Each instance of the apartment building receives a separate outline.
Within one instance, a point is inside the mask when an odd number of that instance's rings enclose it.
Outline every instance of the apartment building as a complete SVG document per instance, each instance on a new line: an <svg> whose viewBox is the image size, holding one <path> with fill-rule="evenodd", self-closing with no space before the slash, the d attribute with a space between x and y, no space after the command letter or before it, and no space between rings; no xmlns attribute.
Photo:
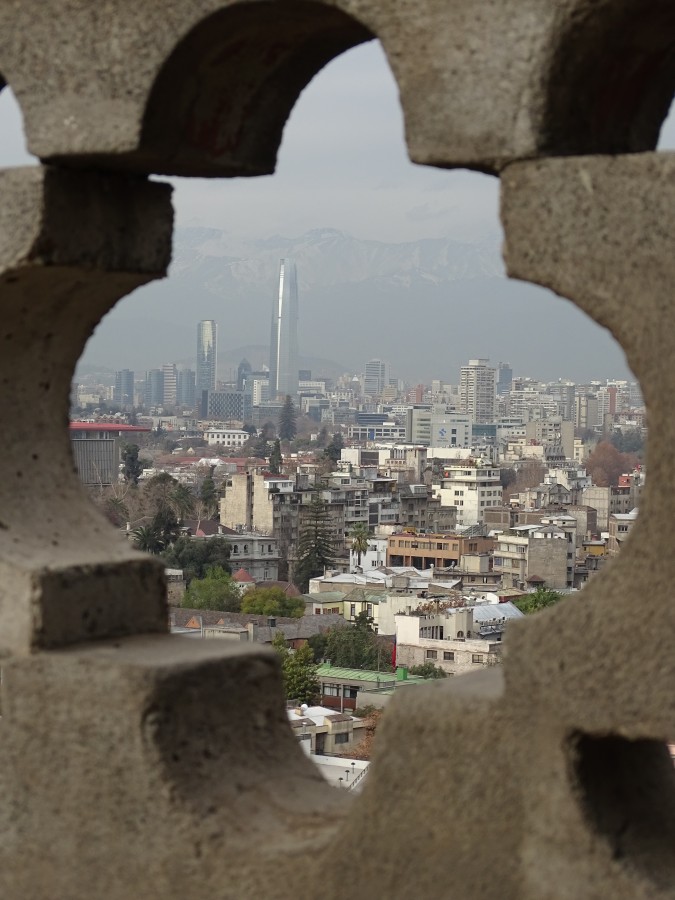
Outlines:
<svg viewBox="0 0 675 900"><path fill-rule="evenodd" d="M441 533L433 534L417 534L403 531L388 537L387 565L393 567L402 566L420 569L460 567L464 554L479 554L490 553L495 547L495 539L479 536L470 537L454 534Z"/></svg>
<svg viewBox="0 0 675 900"><path fill-rule="evenodd" d="M572 587L574 582L575 546L573 535L553 525L521 525L498 536L493 558L493 571L502 575L502 586L526 589L541 586L557 590L562 590Z"/></svg>
<svg viewBox="0 0 675 900"><path fill-rule="evenodd" d="M457 525L468 526L483 523L485 510L502 504L502 488L500 478L500 469L491 464L470 458L456 463L450 463L444 466L440 483L434 486L435 495L439 498L443 506L457 506Z"/></svg>

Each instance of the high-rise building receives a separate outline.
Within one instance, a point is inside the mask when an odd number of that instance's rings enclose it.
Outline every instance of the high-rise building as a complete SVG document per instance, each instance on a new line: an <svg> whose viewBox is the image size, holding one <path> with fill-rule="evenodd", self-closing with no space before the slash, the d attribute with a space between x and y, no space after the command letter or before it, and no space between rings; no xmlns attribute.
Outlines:
<svg viewBox="0 0 675 900"><path fill-rule="evenodd" d="M177 400L177 368L175 364L166 364L162 367L163 381L163 394L162 405L166 408L175 407Z"/></svg>
<svg viewBox="0 0 675 900"><path fill-rule="evenodd" d="M509 363L499 362L497 369L497 393L500 397L508 395L511 389L513 378L513 371L511 366Z"/></svg>
<svg viewBox="0 0 675 900"><path fill-rule="evenodd" d="M115 372L115 385L113 393L113 402L124 408L134 407L134 371L125 369Z"/></svg>
<svg viewBox="0 0 675 900"><path fill-rule="evenodd" d="M239 364L237 372L237 390L242 391L246 382L249 378L252 372L252 366L244 357Z"/></svg>
<svg viewBox="0 0 675 900"><path fill-rule="evenodd" d="M178 372L177 391L177 404L184 408L194 408L196 396L195 389L195 382L196 378L195 371L191 369L183 369Z"/></svg>
<svg viewBox="0 0 675 900"><path fill-rule="evenodd" d="M197 335L196 393L199 399L204 391L212 391L216 389L217 362L217 323L213 320L199 321Z"/></svg>
<svg viewBox="0 0 675 900"><path fill-rule="evenodd" d="M298 391L298 339L297 335L298 305L297 279L295 262L290 259L281 259L278 292L273 304L272 313L270 351L270 397L275 398L286 395L295 396Z"/></svg>
<svg viewBox="0 0 675 900"><path fill-rule="evenodd" d="M496 414L496 370L488 365L489 359L471 359L467 365L461 368L460 389L460 410L468 414L474 423L486 423L494 421Z"/></svg>
<svg viewBox="0 0 675 900"><path fill-rule="evenodd" d="M163 402L164 385L163 372L159 369L148 370L146 374L144 396L144 400L146 408L157 406L161 406Z"/></svg>
<svg viewBox="0 0 675 900"><path fill-rule="evenodd" d="M389 384L389 364L379 359L374 359L366 362L364 376L364 394L368 396L379 396Z"/></svg>

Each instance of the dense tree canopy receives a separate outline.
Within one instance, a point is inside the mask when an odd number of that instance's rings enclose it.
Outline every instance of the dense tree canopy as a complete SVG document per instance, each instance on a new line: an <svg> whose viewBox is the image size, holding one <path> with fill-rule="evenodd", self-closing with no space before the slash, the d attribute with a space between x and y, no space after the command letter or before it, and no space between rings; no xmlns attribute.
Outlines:
<svg viewBox="0 0 675 900"><path fill-rule="evenodd" d="M526 614L532 614L540 610L553 605L560 601L564 597L560 592L540 587L535 591L524 596L514 601L514 605L522 612Z"/></svg>
<svg viewBox="0 0 675 900"><path fill-rule="evenodd" d="M288 650L283 634L278 634L273 641L273 647L280 656L286 699L308 704L310 705L318 701L320 694L320 684L317 675L317 668L311 648L307 645L295 651Z"/></svg>
<svg viewBox="0 0 675 900"><path fill-rule="evenodd" d="M183 599L182 606L188 608L234 612L239 612L241 608L241 597L238 585L234 581L229 573L219 566L213 566L207 570L204 578L191 580Z"/></svg>
<svg viewBox="0 0 675 900"><path fill-rule="evenodd" d="M618 485L619 476L632 471L637 463L637 457L632 454L622 453L609 441L604 440L599 442L585 463L587 472L592 478L594 484L603 487Z"/></svg>
<svg viewBox="0 0 675 900"><path fill-rule="evenodd" d="M429 679L439 679L447 677L447 673L441 668L435 665L430 660L424 663L410 668L409 671L410 675L418 676Z"/></svg>
<svg viewBox="0 0 675 900"><path fill-rule="evenodd" d="M245 613L275 616L300 617L304 615L305 603L301 597L288 597L280 587L273 587L269 588L259 588L247 591L243 596L240 610Z"/></svg>
<svg viewBox="0 0 675 900"><path fill-rule="evenodd" d="M332 528L329 514L326 503L318 496L314 496L307 511L307 515L300 534L298 545L298 560L294 569L294 583L305 593L308 589L309 579L323 574L325 568L333 564L335 551L332 535Z"/></svg>
<svg viewBox="0 0 675 900"><path fill-rule="evenodd" d="M220 566L225 572L230 573L230 566L229 562L230 550L229 544L224 538L214 537L206 540L200 539L194 539L188 536L181 536L177 541L164 551L162 555L168 567L182 569L188 585L194 577L200 579L205 576L208 569L214 566Z"/></svg>
<svg viewBox="0 0 675 900"><path fill-rule="evenodd" d="M310 637L308 642L312 649L316 660L327 659L334 666L386 672L392 672L392 653L393 645L390 640L380 637L372 630L372 620L367 617L358 617L354 625L337 626L329 629L323 633Z"/></svg>
<svg viewBox="0 0 675 900"><path fill-rule="evenodd" d="M269 469L271 473L277 475L281 474L281 469L283 460L281 451L280 440L277 438L274 442L272 450L269 459Z"/></svg>
<svg viewBox="0 0 675 900"><path fill-rule="evenodd" d="M297 433L297 418L295 406L291 397L286 395L279 417L279 435L280 439L289 441L293 439Z"/></svg>

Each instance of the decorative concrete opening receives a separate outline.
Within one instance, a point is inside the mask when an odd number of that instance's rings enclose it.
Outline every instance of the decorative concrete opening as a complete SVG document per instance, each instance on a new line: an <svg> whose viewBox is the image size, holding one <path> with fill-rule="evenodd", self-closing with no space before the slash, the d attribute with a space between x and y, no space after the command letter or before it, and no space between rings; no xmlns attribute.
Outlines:
<svg viewBox="0 0 675 900"><path fill-rule="evenodd" d="M590 824L608 842L613 858L620 863L638 870L664 888L671 887L675 878L675 858L671 850L675 842L675 769L668 746L661 741L650 739L629 739L614 735L575 734L570 741L572 768L582 806Z"/></svg>
<svg viewBox="0 0 675 900"><path fill-rule="evenodd" d="M596 153L622 153L648 151L656 147L662 123L668 111L675 87L675 54L673 50L675 27L675 10L667 0L650 3L648 13L638 0L614 3L610 14L606 4L588 4L571 17L564 27L550 70L548 88L550 100L544 125L544 150L557 155L578 155Z"/></svg>

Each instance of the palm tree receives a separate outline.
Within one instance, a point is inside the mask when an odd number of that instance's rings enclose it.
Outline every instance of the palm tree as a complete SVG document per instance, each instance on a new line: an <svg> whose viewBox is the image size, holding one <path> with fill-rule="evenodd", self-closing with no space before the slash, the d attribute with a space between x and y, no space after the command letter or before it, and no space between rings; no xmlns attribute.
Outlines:
<svg viewBox="0 0 675 900"><path fill-rule="evenodd" d="M188 486L180 483L174 487L169 496L169 503L178 520L181 521L188 517L194 511L195 505L195 496Z"/></svg>
<svg viewBox="0 0 675 900"><path fill-rule="evenodd" d="M351 533L352 541L351 546L351 550L357 554L357 566L360 567L362 555L367 552L369 545L369 531L368 526L364 523L357 523L354 527Z"/></svg>
<svg viewBox="0 0 675 900"><path fill-rule="evenodd" d="M134 529L132 533L135 548L142 551L154 554L158 554L164 548L164 540L160 529L154 523L147 526L140 526Z"/></svg>

